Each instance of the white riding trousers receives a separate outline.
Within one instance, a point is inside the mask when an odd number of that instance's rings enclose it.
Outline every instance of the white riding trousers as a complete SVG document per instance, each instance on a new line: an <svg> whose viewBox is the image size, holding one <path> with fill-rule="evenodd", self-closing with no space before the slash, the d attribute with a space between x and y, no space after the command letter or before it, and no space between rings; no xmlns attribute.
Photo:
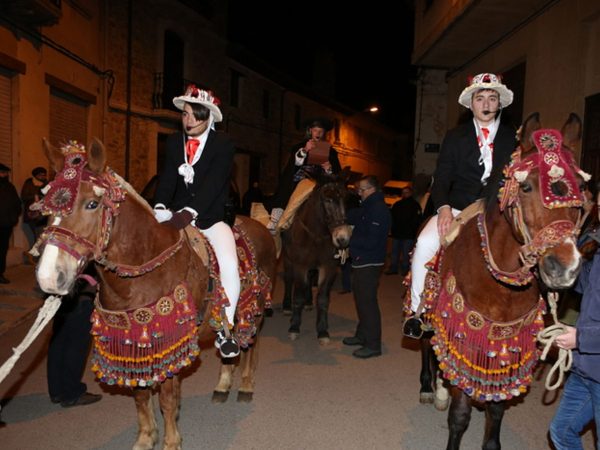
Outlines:
<svg viewBox="0 0 600 450"><path fill-rule="evenodd" d="M411 269L411 311L416 312L420 303L424 287L425 279L427 271L425 264L431 260L440 247L440 239L437 226L437 221L438 215L433 215L419 235L415 247L412 258ZM452 208L452 215L455 217L462 211Z"/></svg>
<svg viewBox="0 0 600 450"><path fill-rule="evenodd" d="M240 280L239 276L237 251L234 237L232 229L225 223L221 221L216 223L207 229L200 230L207 238L214 250L219 265L221 282L229 301L229 306L225 308L226 315L230 325L234 325L234 316L236 307L240 293Z"/></svg>

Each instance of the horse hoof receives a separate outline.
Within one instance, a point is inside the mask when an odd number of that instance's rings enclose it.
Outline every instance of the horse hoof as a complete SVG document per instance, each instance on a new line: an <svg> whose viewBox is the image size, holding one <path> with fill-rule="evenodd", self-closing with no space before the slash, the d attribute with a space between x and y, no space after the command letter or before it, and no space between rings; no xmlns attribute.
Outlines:
<svg viewBox="0 0 600 450"><path fill-rule="evenodd" d="M318 341L321 346L325 346L329 344L330 344L331 341L329 337L321 337L317 339L319 340Z"/></svg>
<svg viewBox="0 0 600 450"><path fill-rule="evenodd" d="M419 402L423 404L429 404L434 403L434 396L432 392L421 392L420 395Z"/></svg>
<svg viewBox="0 0 600 450"><path fill-rule="evenodd" d="M434 403L434 407L439 411L444 411L448 408L449 404L449 399L441 400L440 400L436 398L433 403Z"/></svg>
<svg viewBox="0 0 600 450"><path fill-rule="evenodd" d="M299 337L299 333L297 332L290 332L289 331L288 336L291 341L294 341L298 339Z"/></svg>
<svg viewBox="0 0 600 450"><path fill-rule="evenodd" d="M292 310L290 309L283 309L283 315L286 316L291 316L292 314Z"/></svg>
<svg viewBox="0 0 600 450"><path fill-rule="evenodd" d="M225 403L228 399L229 393L228 391L224 392L217 391L213 391L212 399L212 403L217 404Z"/></svg>
<svg viewBox="0 0 600 450"><path fill-rule="evenodd" d="M248 392L238 391L237 401L243 403L250 403L253 399L253 392Z"/></svg>
<svg viewBox="0 0 600 450"><path fill-rule="evenodd" d="M273 309L271 308L265 308L264 311L264 316L267 317L272 317L274 313Z"/></svg>

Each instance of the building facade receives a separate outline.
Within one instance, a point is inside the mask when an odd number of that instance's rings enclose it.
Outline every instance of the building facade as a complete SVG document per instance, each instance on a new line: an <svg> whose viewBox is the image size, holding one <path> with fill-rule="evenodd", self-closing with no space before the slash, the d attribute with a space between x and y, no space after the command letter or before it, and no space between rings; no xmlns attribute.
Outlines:
<svg viewBox="0 0 600 450"><path fill-rule="evenodd" d="M543 126L560 129L571 111L577 113L584 122L584 138L577 154L583 168L598 178L600 171L600 60L597 56L600 51L600 3L582 0L417 0L416 8L413 63L420 66L420 86L418 93L415 132L415 172L432 173L435 167L435 153L447 129L455 126L464 109L458 105L457 99L469 76L484 72L503 73L505 83L515 92L515 102L503 112L503 120L516 128L531 112L540 112Z"/></svg>
<svg viewBox="0 0 600 450"><path fill-rule="evenodd" d="M107 147L109 165L140 191L162 166L166 137L180 128L180 113L172 106L172 98L181 94L188 83L213 90L220 99L224 119L217 129L230 134L236 146L236 167L232 176L241 195L253 181L258 181L264 193L273 192L292 145L304 138L306 120L315 116L330 117L336 124L328 139L340 150L341 165L349 165L356 174L374 173L384 180L391 178L393 161L401 162L400 153L410 153L408 139L381 125L363 113L358 113L302 86L298 86L268 69L256 70L261 64L248 64L227 40L227 1L196 2L157 0L14 0L0 4L0 161L12 168L12 180L18 190L35 166L47 166L42 144L44 137L56 146L70 138L87 144L92 137L98 137ZM24 235L17 228L9 262L16 263L27 246Z"/></svg>

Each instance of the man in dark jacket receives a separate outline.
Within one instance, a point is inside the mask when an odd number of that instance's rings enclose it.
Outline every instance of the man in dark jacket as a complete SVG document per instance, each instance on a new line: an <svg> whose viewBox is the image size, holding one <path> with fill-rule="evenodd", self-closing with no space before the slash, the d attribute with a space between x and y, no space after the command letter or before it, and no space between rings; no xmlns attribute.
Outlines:
<svg viewBox="0 0 600 450"><path fill-rule="evenodd" d="M502 83L500 77L490 73L483 73L474 77L459 96L458 103L471 110L473 114L472 120L449 131L445 136L438 159L431 192L436 213L419 234L412 260L411 299L411 311L417 311L424 285L426 272L425 264L435 255L440 245L440 238L446 234L454 217L463 209L478 199L485 196L484 189L497 190L502 176L502 169L507 164L516 145L514 131L500 123L501 109L508 106L513 102L513 92Z"/></svg>
<svg viewBox="0 0 600 450"><path fill-rule="evenodd" d="M14 186L9 179L10 167L0 163L0 283L7 284L11 281L4 277L4 273L6 268L6 259L8 251L10 238L14 227L18 222L21 211L21 202Z"/></svg>
<svg viewBox="0 0 600 450"><path fill-rule="evenodd" d="M402 197L400 201L395 202L391 209L392 223L391 235L393 239L390 265L386 275L397 274L399 261L401 256L402 272L403 276L408 272L410 267L409 260L409 255L414 245L416 234L422 219L422 214L420 205L413 197L413 192L412 188L408 186L402 189Z"/></svg>
<svg viewBox="0 0 600 450"><path fill-rule="evenodd" d="M219 266L222 285L229 300L229 305L225 309L229 327L234 325L234 315L240 291L237 251L234 236L230 226L225 223L225 208L229 193L229 182L233 164L234 152L234 145L225 135L215 132L213 124L222 121L223 116L218 106L220 102L210 91L203 90L190 85L184 95L174 98L173 102L178 109L182 110L182 121L183 131L172 135L167 139L165 164L159 178L155 196L155 216L159 222L167 222L176 228L181 229L192 223L206 236L214 250ZM215 345L226 359L239 355L239 345L234 338L227 337L227 333L222 328L217 334Z"/></svg>
<svg viewBox="0 0 600 450"><path fill-rule="evenodd" d="M21 198L23 206L23 222L30 248L32 247L39 237L47 223L47 216L42 215L40 211L31 211L29 208L32 204L41 200L44 196L42 189L48 184L47 171L44 167L37 167L32 170L32 177L27 179L24 183L21 190Z"/></svg>
<svg viewBox="0 0 600 450"><path fill-rule="evenodd" d="M583 449L580 434L591 421L595 421L596 436L600 436L600 291L599 287L600 275L600 252L597 252L592 261L585 262L575 289L583 294L580 311L575 327L565 325L565 333L558 336L555 341L556 345L561 349L572 350L573 362L560 403L550 426L550 434L552 442L557 450ZM595 232L592 236L595 240L600 241L600 232ZM585 265L591 265L591 269L586 270Z"/></svg>
<svg viewBox="0 0 600 450"><path fill-rule="evenodd" d="M360 345L361 347L353 352L353 356L360 358L376 357L381 355L381 319L377 296L378 286L382 268L385 261L387 237L390 229L391 219L388 207L385 203L383 194L380 190L378 181L375 176L367 176L360 179L357 185L357 190L361 200L361 207L348 211L348 223L354 227L350 243L350 255L352 259L352 286L358 318L358 324L354 336L342 339L345 345Z"/></svg>

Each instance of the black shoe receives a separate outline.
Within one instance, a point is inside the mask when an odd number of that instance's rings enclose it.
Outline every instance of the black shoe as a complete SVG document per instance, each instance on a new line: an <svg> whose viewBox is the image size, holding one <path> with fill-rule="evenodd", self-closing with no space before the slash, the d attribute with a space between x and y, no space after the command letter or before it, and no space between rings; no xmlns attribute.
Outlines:
<svg viewBox="0 0 600 450"><path fill-rule="evenodd" d="M0 275L0 284L9 284L10 282L10 280L9 280L2 275Z"/></svg>
<svg viewBox="0 0 600 450"><path fill-rule="evenodd" d="M61 403L61 398L57 396L52 396L51 395L50 400L53 404L56 404Z"/></svg>
<svg viewBox="0 0 600 450"><path fill-rule="evenodd" d="M357 345L362 346L364 345L364 341L356 336L351 336L353 337L347 337L343 338L342 343L345 345L351 346L355 346Z"/></svg>
<svg viewBox="0 0 600 450"><path fill-rule="evenodd" d="M365 347L361 347L361 348L356 350L351 354L355 357L363 359L381 356L382 352L379 350L375 350Z"/></svg>
<svg viewBox="0 0 600 450"><path fill-rule="evenodd" d="M423 321L418 317L415 316L407 318L403 326L403 334L408 337L416 339L420 339L423 334L423 327L422 329Z"/></svg>
<svg viewBox="0 0 600 450"><path fill-rule="evenodd" d="M397 275L398 273L398 271L393 271L389 270L384 272L385 275Z"/></svg>
<svg viewBox="0 0 600 450"><path fill-rule="evenodd" d="M219 349L220 353L223 358L232 358L238 356L240 352L240 348L238 343L233 336L227 338L223 330L219 330L217 333L217 336L215 340L215 348Z"/></svg>
<svg viewBox="0 0 600 450"><path fill-rule="evenodd" d="M86 392L74 400L64 401L61 402L61 406L66 408L70 407L88 405L97 402L101 400L102 396L101 394L94 394Z"/></svg>

